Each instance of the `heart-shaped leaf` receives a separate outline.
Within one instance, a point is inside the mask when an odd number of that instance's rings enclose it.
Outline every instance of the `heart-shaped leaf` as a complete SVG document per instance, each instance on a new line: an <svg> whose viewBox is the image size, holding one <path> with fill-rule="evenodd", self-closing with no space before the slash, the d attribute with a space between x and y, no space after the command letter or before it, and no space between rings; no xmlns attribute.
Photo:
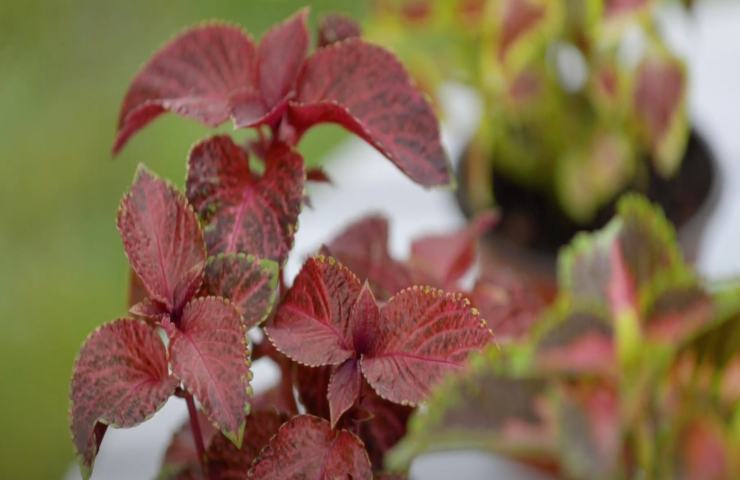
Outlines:
<svg viewBox="0 0 740 480"><path fill-rule="evenodd" d="M276 263L268 260L259 260L254 257L240 253L238 254L220 254L214 257L210 257L206 265L203 290L207 295L218 296L228 299L237 309L242 316L247 330L263 322L269 313L276 298L279 269Z"/></svg>
<svg viewBox="0 0 740 480"><path fill-rule="evenodd" d="M118 319L97 329L89 335L82 347L74 367L70 396L71 400L70 413L71 429L76 450L80 457L85 477L89 476L104 429L98 426L132 427L152 416L174 392L178 382L176 378L169 374L165 347L155 329L141 321L130 319Z"/></svg>
<svg viewBox="0 0 740 480"><path fill-rule="evenodd" d="M471 353L480 349L492 341L493 336L486 323L470 305L469 301L459 294L451 294L428 287L411 287L396 294L381 309L380 322L373 326L371 344L361 360L362 372L376 392L382 397L399 404L415 404L423 401L431 389L448 374L462 367Z"/></svg>
<svg viewBox="0 0 740 480"><path fill-rule="evenodd" d="M346 266L360 278L369 282L375 294L381 299L386 299L398 291L412 285L411 274L403 264L393 259L388 250L388 232L389 228L387 219L380 215L369 215L358 220L347 227L328 244L328 252Z"/></svg>
<svg viewBox="0 0 740 480"><path fill-rule="evenodd" d="M408 73L391 53L381 48L353 38L320 49L307 59L299 76L296 99L289 106L291 123L301 133L316 123L327 122L337 123L369 142L413 180L424 186L448 185L451 180L449 162L440 142L438 123L429 104L412 84Z"/></svg>
<svg viewBox="0 0 740 480"><path fill-rule="evenodd" d="M133 269L140 279L151 299L162 303L168 312L177 313L201 286L206 257L205 246L197 217L182 194L162 180L157 178L144 167L140 165L130 191L122 200L118 214L118 226L126 253Z"/></svg>
<svg viewBox="0 0 740 480"><path fill-rule="evenodd" d="M260 117L268 112L262 101L258 86L256 63L257 53L253 40L239 27L215 23L194 27L179 35L157 52L135 77L126 95L120 112L118 134L113 149L114 153L120 151L132 135L163 113L170 112L198 121L210 127L216 127L237 113L243 117L247 111L253 117Z"/></svg>
<svg viewBox="0 0 740 480"><path fill-rule="evenodd" d="M247 154L227 136L215 136L196 145L190 154L188 166L187 189L188 198L208 226L204 232L210 254L220 253L247 252L258 257L283 262L292 246L298 218L302 205L305 174L302 156L284 145L277 145L268 152L265 173L260 177L250 172Z"/></svg>
<svg viewBox="0 0 740 480"><path fill-rule="evenodd" d="M199 297L186 304L179 325L165 324L170 340L170 354L172 371L183 383L186 389L195 396L212 422L237 446L241 445L245 422L245 414L249 412L250 381L249 358L245 327L237 310L225 300L217 297Z"/></svg>
<svg viewBox="0 0 740 480"><path fill-rule="evenodd" d="M283 425L255 461L246 478L265 480L322 480L332 478L350 478L360 480L373 478L369 459L362 443L354 434L344 430L332 430L328 422L320 418L306 415L295 417Z"/></svg>
<svg viewBox="0 0 740 480"><path fill-rule="evenodd" d="M331 257L316 256L307 261L282 301L273 322L265 328L266 333L278 350L297 362L309 366L332 365L339 364L353 356L354 347L349 324L350 312L361 289L361 284L354 274Z"/></svg>
<svg viewBox="0 0 740 480"><path fill-rule="evenodd" d="M318 34L318 46L322 47L351 38L358 37L361 35L361 30L359 25L353 20L345 16L337 14L329 14L322 18L319 23Z"/></svg>

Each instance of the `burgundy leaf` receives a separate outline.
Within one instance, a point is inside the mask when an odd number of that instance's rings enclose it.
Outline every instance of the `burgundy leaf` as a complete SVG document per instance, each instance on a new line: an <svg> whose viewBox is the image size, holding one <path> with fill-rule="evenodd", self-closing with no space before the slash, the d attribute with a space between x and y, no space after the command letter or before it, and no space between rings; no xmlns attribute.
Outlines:
<svg viewBox="0 0 740 480"><path fill-rule="evenodd" d="M143 322L131 319L120 319L104 325L90 334L83 345L75 364L70 393L71 403L70 413L71 429L75 447L81 458L83 470L90 472L104 430L98 425L108 425L116 427L131 427L140 423L154 414L174 392L178 380L168 373L166 350L155 329Z"/></svg>
<svg viewBox="0 0 740 480"><path fill-rule="evenodd" d="M241 254L222 254L209 258L206 266L203 289L206 294L226 298L234 305L242 316L247 329L262 323L270 312L277 293L278 267L274 262L257 259L240 253Z"/></svg>
<svg viewBox="0 0 740 480"><path fill-rule="evenodd" d="M353 20L343 15L335 14L329 14L322 18L319 24L318 41L318 46L322 47L351 38L358 37L361 35L361 30L359 25Z"/></svg>
<svg viewBox="0 0 740 480"><path fill-rule="evenodd" d="M350 359L338 366L334 367L328 386L327 398L329 402L331 426L334 428L340 418L346 411L352 407L359 395L362 378L359 367L358 361L354 359Z"/></svg>
<svg viewBox="0 0 740 480"><path fill-rule="evenodd" d="M237 113L243 118L248 111L253 120L267 114L258 89L256 62L257 53L253 40L239 27L217 24L208 24L189 29L159 50L135 77L126 95L120 112L118 133L113 149L114 153L119 152L132 135L163 113L170 112L198 121L210 127L216 127Z"/></svg>
<svg viewBox="0 0 740 480"><path fill-rule="evenodd" d="M409 262L413 269L420 274L425 283L432 283L443 288L454 288L458 280L472 267L476 257L478 238L493 226L498 216L492 212L486 212L479 215L467 226L451 234L430 235L418 239L413 242L411 248L411 254Z"/></svg>
<svg viewBox="0 0 740 480"><path fill-rule="evenodd" d="M265 480L319 480L339 478L350 478L359 480L372 478L371 465L361 440L351 433L344 430L337 431L332 429L326 420L307 415L302 415L293 418L282 426L256 460L249 471L247 478Z"/></svg>
<svg viewBox="0 0 740 480"><path fill-rule="evenodd" d="M485 322L460 294L450 294L428 287L412 287L398 293L382 308L380 321L372 327L371 341L361 361L362 371L370 384L380 396L394 402L404 404L415 404L424 400L429 391L446 375L461 368L471 352L478 350L492 341L492 334Z"/></svg>
<svg viewBox="0 0 740 480"><path fill-rule="evenodd" d="M295 370L295 385L298 392L301 403L306 409L307 413L327 419L330 419L330 409L327 395L331 372L332 367L328 366L316 367L309 367L298 364Z"/></svg>
<svg viewBox="0 0 740 480"><path fill-rule="evenodd" d="M284 145L278 145L269 151L266 161L266 171L261 178L250 173L247 154L227 136L215 136L196 145L190 154L188 170L187 189L188 198L207 224L206 239L210 253L244 252L263 258L283 262L291 248L302 203L305 174L302 159L299 154Z"/></svg>
<svg viewBox="0 0 740 480"><path fill-rule="evenodd" d="M293 285L284 298L271 325L265 328L267 335L280 351L295 361L310 366L333 364L339 364L353 356L354 348L349 322L351 309L361 289L361 284L353 273L330 257L316 256L307 261L296 278Z"/></svg>
<svg viewBox="0 0 740 480"><path fill-rule="evenodd" d="M185 197L170 185L153 176L145 167L140 166L130 191L122 200L118 214L118 226L129 261L152 299L162 303L169 312L178 312L201 286L206 257L205 246L197 217L190 207Z"/></svg>
<svg viewBox="0 0 740 480"><path fill-rule="evenodd" d="M128 293L127 306L130 308L147 298L147 292L145 287L142 281L136 274L134 270L130 268L129 271L129 289Z"/></svg>
<svg viewBox="0 0 740 480"><path fill-rule="evenodd" d="M320 49L307 60L299 76L297 98L289 107L291 122L300 133L316 123L325 122L337 123L369 142L413 180L425 186L446 185L450 183L450 167L440 140L438 122L429 104L411 82L410 77L394 56L382 48L365 43L359 39L349 39Z"/></svg>
<svg viewBox="0 0 740 480"><path fill-rule="evenodd" d="M172 371L183 383L188 391L195 396L212 422L236 445L241 445L244 424L244 416L249 410L249 382L251 375L249 368L249 354L246 341L246 330L237 310L225 300L217 297L202 297L193 300L187 304L178 325L165 323L170 339L170 351Z"/></svg>
<svg viewBox="0 0 740 480"><path fill-rule="evenodd" d="M211 476L220 480L243 480L253 461L276 433L282 424L287 420L286 416L274 411L255 411L247 417L246 426L243 445L239 449L225 437L221 435L215 435L208 448L206 455L208 459L208 469Z"/></svg>
<svg viewBox="0 0 740 480"><path fill-rule="evenodd" d="M361 279L366 279L380 299L386 299L398 291L412 285L411 275L406 267L392 258L388 250L388 222L386 218L380 215L370 215L359 220L350 225L333 240L328 245L329 252L344 264Z"/></svg>
<svg viewBox="0 0 740 480"><path fill-rule="evenodd" d="M259 62L259 85L265 105L273 106L286 99L287 95L293 90L296 78L308 52L309 34L306 22L309 9L304 8L285 21L273 27L264 35L257 49ZM236 126L242 126L241 120ZM243 122L247 125L252 122Z"/></svg>

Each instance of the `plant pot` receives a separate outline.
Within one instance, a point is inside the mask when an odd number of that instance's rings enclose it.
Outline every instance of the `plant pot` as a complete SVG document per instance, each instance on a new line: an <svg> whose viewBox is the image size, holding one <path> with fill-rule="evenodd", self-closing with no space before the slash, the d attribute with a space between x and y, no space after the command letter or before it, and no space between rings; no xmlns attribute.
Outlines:
<svg viewBox="0 0 740 480"><path fill-rule="evenodd" d="M526 189L501 175L493 175L493 189L501 217L498 225L484 240L483 254L488 260L545 281L554 281L557 253L562 246L568 243L577 232L598 230L611 219L615 211L617 197L600 209L592 221L586 224L578 224L571 219L546 195L538 191ZM664 179L651 169L647 189L628 188L623 191L638 191L662 207L667 217L677 228L679 242L689 260L695 259L704 228L720 196L719 165L705 141L696 131L692 130L679 170L669 179ZM467 187L467 148L458 164L458 177L459 187L456 194L459 205L466 216L472 216Z"/></svg>

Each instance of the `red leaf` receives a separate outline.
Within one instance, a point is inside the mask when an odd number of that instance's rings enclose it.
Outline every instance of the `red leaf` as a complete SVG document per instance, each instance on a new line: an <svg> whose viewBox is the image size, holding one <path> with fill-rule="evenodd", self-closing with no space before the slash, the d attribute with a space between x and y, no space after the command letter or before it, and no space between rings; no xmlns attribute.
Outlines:
<svg viewBox="0 0 740 480"><path fill-rule="evenodd" d="M283 145L278 145L268 152L266 171L262 177L255 177L250 171L246 153L227 136L215 136L200 143L190 152L187 183L187 195L194 207L208 225L206 232L206 240L210 253L245 252L259 257L282 262L290 251L302 203L305 174L302 159L299 154Z"/></svg>
<svg viewBox="0 0 740 480"><path fill-rule="evenodd" d="M372 479L371 465L362 442L353 434L344 430L338 431L332 430L328 422L322 419L307 415L300 415L285 423L262 451L250 470L247 477L251 479L270 480L319 480L339 478Z"/></svg>
<svg viewBox="0 0 740 480"><path fill-rule="evenodd" d="M140 166L130 192L123 198L118 214L118 226L129 261L152 299L162 303L169 312L178 312L201 286L206 256L203 236L196 216L188 204L186 198L173 187L152 175L145 167Z"/></svg>
<svg viewBox="0 0 740 480"><path fill-rule="evenodd" d="M309 9L304 8L283 22L271 28L263 37L258 47L259 71L259 84L265 105L273 106L285 100L289 93L293 90L298 73L305 60L308 48L309 34L306 22ZM241 121L236 126L242 126ZM251 123L246 121L245 125Z"/></svg>
<svg viewBox="0 0 740 480"><path fill-rule="evenodd" d="M430 235L417 239L412 243L411 250L410 264L422 277L426 282L430 282L443 288L454 288L456 283L473 265L477 250L477 245L479 237L492 227L497 220L497 216L492 212L485 212L475 217L469 225L451 234Z"/></svg>
<svg viewBox="0 0 740 480"><path fill-rule="evenodd" d="M127 307L132 307L147 298L147 292L145 287L142 282L136 274L133 269L129 269L129 290L127 302Z"/></svg>
<svg viewBox="0 0 740 480"><path fill-rule="evenodd" d="M322 47L351 38L358 37L361 35L361 30L359 25L353 20L343 15L335 14L330 14L322 18L319 24L318 41L318 46Z"/></svg>
<svg viewBox="0 0 740 480"><path fill-rule="evenodd" d="M432 388L446 375L462 367L470 353L483 347L492 340L492 333L467 300L458 294L449 294L427 287L412 287L398 293L382 308L380 321L374 327L371 338L372 342L361 361L362 371L370 384L380 396L394 402L404 404L415 404L421 402Z"/></svg>
<svg viewBox="0 0 740 480"><path fill-rule="evenodd" d="M216 24L210 24L192 28L181 34L157 52L135 77L126 95L120 112L118 133L113 149L114 153L119 152L131 136L161 114L169 111L200 122L210 127L216 127L237 113L244 123L245 113L249 112L252 119L264 116L268 111L263 103L258 90L256 62L257 54L253 40L239 27Z"/></svg>
<svg viewBox="0 0 740 480"><path fill-rule="evenodd" d="M385 299L400 290L412 285L412 278L406 267L392 258L388 250L388 220L380 215L370 215L355 222L334 238L328 246L328 251L345 265L361 279L366 279L380 299Z"/></svg>
<svg viewBox="0 0 740 480"><path fill-rule="evenodd" d="M247 472L253 461L276 433L281 425L287 420L286 416L274 411L256 411L248 416L247 420L243 445L239 449L225 437L221 435L214 436L208 448L207 454L209 475L220 480L240 480L245 478Z"/></svg>
<svg viewBox="0 0 740 480"><path fill-rule="evenodd" d="M369 142L413 180L425 186L445 185L450 182L450 169L447 157L441 145L437 120L429 104L412 84L408 74L394 56L382 48L365 43L358 39L350 39L319 49L307 60L299 76L297 99L289 107L291 122L300 133L316 123L325 122L337 123Z"/></svg>
<svg viewBox="0 0 740 480"><path fill-rule="evenodd" d="M330 414L329 403L327 397L328 388L332 367L327 366L319 367L309 367L298 364L295 371L295 382L301 403L306 409L307 413L324 418L330 419Z"/></svg>
<svg viewBox="0 0 740 480"><path fill-rule="evenodd" d="M244 424L244 416L249 410L249 382L251 375L249 368L249 354L246 342L246 330L237 310L225 300L215 297L203 297L195 299L186 305L180 322L177 327L170 323L165 323L170 339L170 351L172 371L201 404L205 413L232 442L241 445Z"/></svg>
<svg viewBox="0 0 740 480"><path fill-rule="evenodd" d="M338 366L334 367L328 386L327 396L329 403L331 425L333 429L342 415L353 406L359 395L361 382L362 378L360 373L358 361L354 359L350 359Z"/></svg>
<svg viewBox="0 0 740 480"><path fill-rule="evenodd" d="M166 350L156 331L144 322L130 319L120 319L104 325L90 334L83 345L75 365L71 386L71 404L70 413L71 429L76 449L81 458L83 469L91 469L102 435L96 435L96 426L102 424L117 427L131 427L140 423L155 413L174 392L178 381L168 373Z"/></svg>
<svg viewBox="0 0 740 480"><path fill-rule="evenodd" d="M339 364L353 356L354 348L350 327L350 311L361 289L361 284L353 273L330 257L316 256L306 262L283 300L272 324L265 328L266 333L277 349L295 361L310 366Z"/></svg>
<svg viewBox="0 0 740 480"><path fill-rule="evenodd" d="M220 254L209 259L206 266L203 290L206 294L226 298L234 305L242 316L247 329L262 323L270 312L277 292L278 266L272 261L261 261L253 257L242 254Z"/></svg>
<svg viewBox="0 0 740 480"><path fill-rule="evenodd" d="M309 169L306 173L306 179L312 182L332 184L333 183L331 179L325 171L320 167Z"/></svg>

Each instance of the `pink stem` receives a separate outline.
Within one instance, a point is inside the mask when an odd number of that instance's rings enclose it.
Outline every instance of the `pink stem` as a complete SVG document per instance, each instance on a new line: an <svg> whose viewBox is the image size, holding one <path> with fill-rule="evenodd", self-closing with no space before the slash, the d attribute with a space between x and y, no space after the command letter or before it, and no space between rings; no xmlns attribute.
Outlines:
<svg viewBox="0 0 740 480"><path fill-rule="evenodd" d="M197 412L192 394L186 393L184 396L187 406L189 415L191 430L194 440L199 461L204 478L208 478L205 460L206 459L206 455L202 432L200 426Z"/></svg>

